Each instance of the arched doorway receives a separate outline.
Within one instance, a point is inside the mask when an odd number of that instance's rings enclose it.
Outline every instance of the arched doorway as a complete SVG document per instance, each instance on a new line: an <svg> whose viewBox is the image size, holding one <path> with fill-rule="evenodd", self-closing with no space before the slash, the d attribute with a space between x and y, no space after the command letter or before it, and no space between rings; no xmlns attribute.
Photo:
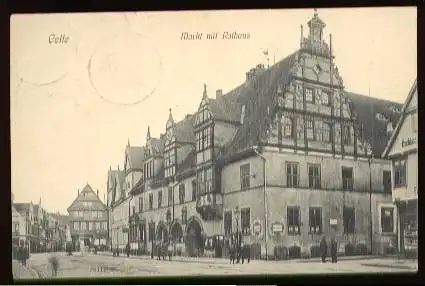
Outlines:
<svg viewBox="0 0 425 286"><path fill-rule="evenodd" d="M163 223L159 223L157 228L156 235L156 239L157 241L166 242L168 241L168 231L167 226Z"/></svg>
<svg viewBox="0 0 425 286"><path fill-rule="evenodd" d="M177 222L175 222L171 227L171 238L173 242L178 243L182 243L183 231L181 224Z"/></svg>
<svg viewBox="0 0 425 286"><path fill-rule="evenodd" d="M199 255L203 253L204 248L204 244L202 236L203 229L200 223L197 219L193 218L189 220L186 230L187 237L186 240L186 249L189 255L189 256L194 257Z"/></svg>

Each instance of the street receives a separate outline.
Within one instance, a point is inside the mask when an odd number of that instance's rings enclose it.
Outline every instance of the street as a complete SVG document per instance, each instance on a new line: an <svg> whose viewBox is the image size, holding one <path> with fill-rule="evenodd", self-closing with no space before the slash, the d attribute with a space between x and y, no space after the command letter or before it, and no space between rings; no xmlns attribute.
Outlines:
<svg viewBox="0 0 425 286"><path fill-rule="evenodd" d="M414 272L418 264L413 261L397 261L392 258L359 259L353 260L341 260L337 264L305 261L264 261L256 260L243 264L230 264L228 260L224 259L200 258L176 258L172 261L158 261L149 257L113 257L109 255L98 255L74 253L73 257L60 253L54 255L59 259L59 267L57 276L66 278L85 277L150 276L182 276L205 275L235 275L258 274L308 274L341 273L406 272ZM32 254L27 264L32 273L39 273L35 278L49 277L53 274L47 259L54 254ZM19 279L20 273L27 273L22 271L14 271L14 277Z"/></svg>

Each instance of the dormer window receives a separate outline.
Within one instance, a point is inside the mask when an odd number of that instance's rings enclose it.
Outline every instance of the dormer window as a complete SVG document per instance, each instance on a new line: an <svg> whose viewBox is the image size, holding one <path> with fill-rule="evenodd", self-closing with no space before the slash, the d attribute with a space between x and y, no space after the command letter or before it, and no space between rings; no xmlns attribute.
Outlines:
<svg viewBox="0 0 425 286"><path fill-rule="evenodd" d="M314 100L313 93L313 89L309 88L306 88L305 97L306 102L313 102Z"/></svg>

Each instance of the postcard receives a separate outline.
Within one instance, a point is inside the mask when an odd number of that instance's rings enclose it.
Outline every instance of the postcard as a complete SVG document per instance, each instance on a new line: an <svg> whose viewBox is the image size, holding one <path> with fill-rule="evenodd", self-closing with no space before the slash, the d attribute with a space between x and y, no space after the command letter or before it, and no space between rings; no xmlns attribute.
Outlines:
<svg viewBox="0 0 425 286"><path fill-rule="evenodd" d="M126 277L223 275L394 272L416 271L418 243L418 197L417 38L416 7L376 8L138 12L45 14L16 14L11 17L10 107L12 180L12 267L14 279L30 279L83 277Z"/></svg>

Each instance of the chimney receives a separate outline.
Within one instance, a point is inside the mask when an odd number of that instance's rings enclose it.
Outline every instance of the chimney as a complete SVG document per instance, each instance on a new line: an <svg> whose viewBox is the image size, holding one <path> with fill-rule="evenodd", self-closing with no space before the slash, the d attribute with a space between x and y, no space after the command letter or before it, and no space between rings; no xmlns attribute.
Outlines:
<svg viewBox="0 0 425 286"><path fill-rule="evenodd" d="M99 190L97 188L97 196L99 199Z"/></svg>
<svg viewBox="0 0 425 286"><path fill-rule="evenodd" d="M80 190L78 188L78 196L80 194Z"/></svg>
<svg viewBox="0 0 425 286"><path fill-rule="evenodd" d="M216 99L223 95L223 93L222 89L217 89L216 92Z"/></svg>
<svg viewBox="0 0 425 286"><path fill-rule="evenodd" d="M192 115L188 114L186 116L185 114L185 119L187 119Z"/></svg>

